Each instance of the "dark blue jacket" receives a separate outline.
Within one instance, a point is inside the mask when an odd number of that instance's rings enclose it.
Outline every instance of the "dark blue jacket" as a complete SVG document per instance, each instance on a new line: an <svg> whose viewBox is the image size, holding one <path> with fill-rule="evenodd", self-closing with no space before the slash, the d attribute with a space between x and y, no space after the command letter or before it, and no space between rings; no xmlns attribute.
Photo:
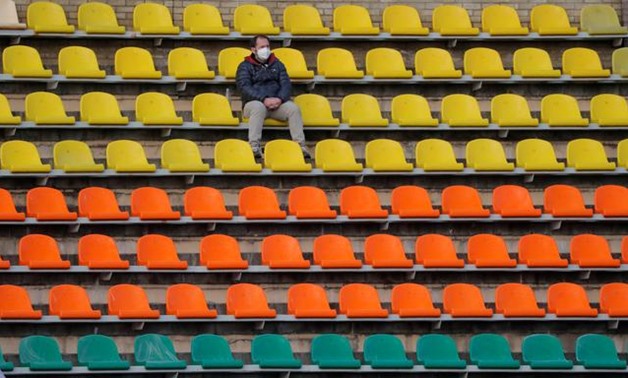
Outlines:
<svg viewBox="0 0 628 378"><path fill-rule="evenodd" d="M284 102L289 101L291 96L291 83L285 67L272 53L266 63L259 63L252 54L247 57L239 64L236 75L236 85L241 94L242 102L243 105L250 101L262 101L266 98L271 97L275 97L279 98Z"/></svg>

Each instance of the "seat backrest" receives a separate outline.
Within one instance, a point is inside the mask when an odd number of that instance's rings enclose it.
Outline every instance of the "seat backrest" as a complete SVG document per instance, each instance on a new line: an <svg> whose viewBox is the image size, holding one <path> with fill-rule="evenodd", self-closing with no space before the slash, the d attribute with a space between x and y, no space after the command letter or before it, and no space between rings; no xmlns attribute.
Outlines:
<svg viewBox="0 0 628 378"><path fill-rule="evenodd" d="M90 217L90 214L116 214L120 212L120 209L114 192L110 189L98 187L90 187L80 190L78 197L78 211L80 217Z"/></svg>
<svg viewBox="0 0 628 378"><path fill-rule="evenodd" d="M2 94L0 94L0 118L9 119L14 117L8 100L6 96ZM18 123L20 119L18 116L17 121Z"/></svg>
<svg viewBox="0 0 628 378"><path fill-rule="evenodd" d="M203 290L199 287L194 285L181 283L181 284L172 285L167 289L166 296L166 313L169 315L177 315L177 312L181 310L208 311L208 307Z"/></svg>
<svg viewBox="0 0 628 378"><path fill-rule="evenodd" d="M60 49L58 57L58 66L59 74L68 76L70 74L80 72L91 72L100 70L99 64L95 52L89 48L78 46L70 46Z"/></svg>
<svg viewBox="0 0 628 378"><path fill-rule="evenodd" d="M342 116L342 122L347 123L352 123L371 120L378 120L382 118L381 111L377 99L371 95L363 94L351 94L344 97L341 104Z"/></svg>
<svg viewBox="0 0 628 378"><path fill-rule="evenodd" d="M311 346L311 359L314 364L320 364L329 361L350 361L355 360L352 347L347 337L336 334L320 334L312 339Z"/></svg>
<svg viewBox="0 0 628 378"><path fill-rule="evenodd" d="M474 72L488 70L503 70L504 68L499 52L493 49L482 47L477 47L466 50L464 54L464 70L466 74L473 75Z"/></svg>
<svg viewBox="0 0 628 378"><path fill-rule="evenodd" d="M474 285L462 283L454 283L446 286L443 292L443 305L445 312L452 313L454 309L466 309L470 308L477 309L484 309L485 307L484 300L480 288Z"/></svg>
<svg viewBox="0 0 628 378"><path fill-rule="evenodd" d="M335 125L336 125L340 122L333 117L331 106L327 98L318 94L308 93L297 95L293 100L297 105L301 111L302 119L305 125L317 125L322 121L336 120Z"/></svg>
<svg viewBox="0 0 628 378"><path fill-rule="evenodd" d="M354 251L350 240L345 236L334 234L326 234L316 237L313 244L313 259L315 264L320 265L323 260L355 260Z"/></svg>
<svg viewBox="0 0 628 378"><path fill-rule="evenodd" d="M306 62L303 53L299 50L292 48L284 47L273 49L273 54L285 65L287 72L289 76L293 73L308 71L307 63Z"/></svg>
<svg viewBox="0 0 628 378"><path fill-rule="evenodd" d="M59 316L64 312L69 311L93 311L87 291L83 287L76 285L58 285L51 288L49 294L49 314Z"/></svg>
<svg viewBox="0 0 628 378"><path fill-rule="evenodd" d="M602 363L619 362L618 351L613 341L609 336L598 334L586 334L578 337L576 341L575 352L577 360L581 363L594 365L598 362ZM624 367L625 367L626 362L622 360Z"/></svg>
<svg viewBox="0 0 628 378"><path fill-rule="evenodd" d="M0 317L3 317L3 313L8 312L33 312L33 307L28 293L26 289L22 287L14 285L4 284L6 285L0 285L0 297L3 299L0 302Z"/></svg>
<svg viewBox="0 0 628 378"><path fill-rule="evenodd" d="M365 186L360 186L356 185L342 189L339 198L341 214L347 215L351 212L358 210L366 210L370 209L377 210L381 209L381 205L376 191L372 188Z"/></svg>
<svg viewBox="0 0 628 378"><path fill-rule="evenodd" d="M439 166L446 165L456 164L457 162L452 145L448 141L439 139L426 139L417 143L415 150L416 164L418 168L425 168L428 163Z"/></svg>
<svg viewBox="0 0 628 378"><path fill-rule="evenodd" d="M567 146L567 166L576 168L581 165L585 167L594 164L600 166L604 166L610 163L609 162L603 144L599 141L593 139L583 138L579 138L570 141Z"/></svg>
<svg viewBox="0 0 628 378"><path fill-rule="evenodd" d="M516 75L532 75L536 73L555 70L554 69L549 53L545 50L538 48L527 47L525 48L521 48L516 50L513 55L513 73Z"/></svg>
<svg viewBox="0 0 628 378"><path fill-rule="evenodd" d="M129 284L119 284L109 288L108 293L108 311L109 315L117 315L122 311L146 310L151 308L146 293L142 287Z"/></svg>
<svg viewBox="0 0 628 378"><path fill-rule="evenodd" d="M227 314L234 315L236 311L243 310L268 309L268 305L266 295L261 287L257 285L245 283L238 283L230 286L227 291L226 302Z"/></svg>
<svg viewBox="0 0 628 378"><path fill-rule="evenodd" d="M43 213L68 213L68 208L62 192L57 189L46 187L38 187L28 190L26 198L27 216L34 217L38 214Z"/></svg>
<svg viewBox="0 0 628 378"><path fill-rule="evenodd" d="M366 55L366 71L367 75L375 75L376 73L387 72L393 72L397 73L406 71L406 67L400 51L390 48L375 48L369 50Z"/></svg>
<svg viewBox="0 0 628 378"><path fill-rule="evenodd" d="M179 47L170 51L168 55L168 71L169 75L177 77L178 76L184 77L186 73L196 73L208 71L208 65L204 53L200 50L194 48L184 47Z"/></svg>
<svg viewBox="0 0 628 378"><path fill-rule="evenodd" d="M425 286L414 283L405 283L394 286L391 294L391 307L393 313L399 314L401 309L408 307L415 308L419 307L429 309L433 309L434 307L429 289Z"/></svg>
<svg viewBox="0 0 628 378"><path fill-rule="evenodd" d="M200 243L200 263L207 266L208 261L223 261L242 260L240 249L238 242L234 237L228 235L218 234L213 234L204 237Z"/></svg>
<svg viewBox="0 0 628 378"><path fill-rule="evenodd" d="M20 24L17 11L15 2L12 0L2 0L0 3L0 23L4 24L6 28L7 27L15 26L16 27ZM20 28L24 29L24 24L21 24Z"/></svg>
<svg viewBox="0 0 628 378"><path fill-rule="evenodd" d="M155 68L152 56L148 50L137 47L123 47L115 51L114 63L116 75L121 75L125 72L142 71L155 71Z"/></svg>
<svg viewBox="0 0 628 378"><path fill-rule="evenodd" d="M0 214L13 214L17 213L16 207L10 192L6 189L0 188Z"/></svg>
<svg viewBox="0 0 628 378"><path fill-rule="evenodd" d="M495 309L497 313L507 314L511 313L516 316L522 311L531 311L538 310L539 308L535 294L532 288L528 285L520 283L506 283L497 287L495 291Z"/></svg>
<svg viewBox="0 0 628 378"><path fill-rule="evenodd" d="M564 51L562 57L562 69L565 74L571 74L575 71L584 70L602 70L602 64L598 53L594 50L587 48L578 47L574 48L570 48Z"/></svg>
<svg viewBox="0 0 628 378"><path fill-rule="evenodd" d="M104 119L108 117L118 118L121 117L121 113L118 102L115 96L111 94L103 92L90 92L82 95L80 101L80 109L81 121L88 122L95 120Z"/></svg>
<svg viewBox="0 0 628 378"><path fill-rule="evenodd" d="M29 234L24 236L19 240L18 249L20 265L26 265L33 261L60 261L61 259L60 252L56 240L49 236L41 234Z"/></svg>
<svg viewBox="0 0 628 378"><path fill-rule="evenodd" d="M331 310L325 290L322 286L308 283L303 283L301 284L296 284L291 286L288 291L288 300L287 304L288 310L288 314L296 315L297 311L310 310Z"/></svg>
<svg viewBox="0 0 628 378"><path fill-rule="evenodd" d="M594 196L595 212L605 214L611 214L613 215L618 212L623 212L623 209L626 209L625 202L628 197L628 189L626 186L616 185L603 185L596 188Z"/></svg>
<svg viewBox="0 0 628 378"><path fill-rule="evenodd" d="M432 26L435 32L440 32L444 29L455 28L471 28L472 26L471 21L467 12L463 7L456 5L440 5L433 9L432 18Z"/></svg>
<svg viewBox="0 0 628 378"><path fill-rule="evenodd" d="M621 27L618 15L614 8L605 4L589 4L591 5L586 5L581 8L580 17L580 28L584 31L591 33L601 30L604 31L610 29L618 29Z"/></svg>
<svg viewBox="0 0 628 378"><path fill-rule="evenodd" d="M140 32L144 29L148 28L171 27L173 26L172 17L168 8L162 4L152 3L141 3L136 5L133 11L133 22L134 30Z"/></svg>
<svg viewBox="0 0 628 378"><path fill-rule="evenodd" d="M414 94L402 94L394 97L391 103L391 119L393 123L402 124L406 123L409 120L417 119L422 121L431 120L432 118L430 107L425 97Z"/></svg>
<svg viewBox="0 0 628 378"><path fill-rule="evenodd" d="M286 32L292 33L295 27L306 28L323 28L323 23L318 9L313 6L304 4L295 4L285 7L283 15L283 27Z"/></svg>
<svg viewBox="0 0 628 378"><path fill-rule="evenodd" d="M612 283L607 283L600 288L599 301L600 312L615 316L613 310L617 309L625 311L626 305L628 298L628 284L621 282L616 282ZM625 314L620 315L624 316Z"/></svg>
<svg viewBox="0 0 628 378"><path fill-rule="evenodd" d="M509 258L507 246L504 240L501 236L490 234L477 234L469 237L467 244L467 250L469 262L474 264L479 260L487 259L488 260L508 260Z"/></svg>
<svg viewBox="0 0 628 378"><path fill-rule="evenodd" d="M92 363L96 363L100 362L105 364L115 362L122 362L117 346L113 338L99 334L82 336L78 341L77 346L77 358L80 365L85 365L89 366Z"/></svg>
<svg viewBox="0 0 628 378"><path fill-rule="evenodd" d="M545 361L561 361L565 359L563 348L559 339L555 336L547 334L533 334L525 337L521 345L522 357L524 363L529 364L530 362Z"/></svg>
<svg viewBox="0 0 628 378"><path fill-rule="evenodd" d="M115 170L126 165L132 164L135 165L147 165L148 163L144 150L141 144L135 141L129 140L118 140L110 142L107 146L106 151L107 168Z"/></svg>
<svg viewBox="0 0 628 378"><path fill-rule="evenodd" d="M625 47L614 50L612 54L612 70L614 74L619 74L623 76L628 75L628 47Z"/></svg>
<svg viewBox="0 0 628 378"><path fill-rule="evenodd" d="M454 260L458 259L455 247L451 238L445 235L437 234L427 234L417 237L415 243L415 256L417 263L423 264L427 260L432 259L445 260L443 259Z"/></svg>
<svg viewBox="0 0 628 378"><path fill-rule="evenodd" d="M291 360L294 358L290 343L283 335L273 334L262 334L254 337L251 346L251 358L254 363L259 364L266 360L288 359Z"/></svg>
<svg viewBox="0 0 628 378"><path fill-rule="evenodd" d="M64 9L60 4L47 1L37 1L29 4L27 11L27 25L29 29L39 29L42 27L46 27L63 26L67 25L67 21Z"/></svg>
<svg viewBox="0 0 628 378"><path fill-rule="evenodd" d="M536 234L529 234L521 237L518 244L518 260L522 263L526 264L530 259L540 259L544 260L549 259L560 259L560 252L555 239L548 235Z"/></svg>
<svg viewBox="0 0 628 378"><path fill-rule="evenodd" d="M365 7L358 5L342 5L334 8L333 15L333 27L335 32L342 32L343 29L354 29L369 28L373 27L371 19L368 11Z"/></svg>
<svg viewBox="0 0 628 378"><path fill-rule="evenodd" d="M577 101L574 97L563 94L551 94L544 97L541 102L541 121L545 123L555 122L555 120L572 119L576 117L580 119L581 113Z"/></svg>
<svg viewBox="0 0 628 378"><path fill-rule="evenodd" d="M320 188L311 186L300 186L302 187L297 187L290 190L288 198L289 214L299 216L299 212L311 213L309 212L329 211L330 207L328 201L325 191Z"/></svg>
<svg viewBox="0 0 628 378"><path fill-rule="evenodd" d="M161 149L161 164L163 168L170 169L174 165L204 165L201 155L200 150L197 144L190 140L182 139L172 139L163 143Z"/></svg>
<svg viewBox="0 0 628 378"><path fill-rule="evenodd" d="M468 186L460 185L453 185L445 188L442 193L441 205L442 207L442 212L448 214L452 210L460 208L469 208L478 209L482 208L482 202L477 189Z"/></svg>
<svg viewBox="0 0 628 378"><path fill-rule="evenodd" d="M521 28L521 23L516 10L511 6L496 4L483 7L481 19L482 23L482 31L490 33L492 29L506 29L504 30Z"/></svg>
<svg viewBox="0 0 628 378"><path fill-rule="evenodd" d="M246 141L235 139L224 139L215 144L214 151L214 164L217 169L223 169L228 165L236 162L243 165L254 167L258 166L256 162L250 145Z"/></svg>
<svg viewBox="0 0 628 378"><path fill-rule="evenodd" d="M374 168L380 165L387 166L385 165L394 164L400 166L406 165L407 163L403 147L399 142L389 139L376 139L368 142L365 148L366 166L368 168Z"/></svg>
<svg viewBox="0 0 628 378"><path fill-rule="evenodd" d="M137 96L135 105L136 117L139 122L145 122L146 117L176 117L176 111L172 99L167 94L156 92L146 92Z"/></svg>
<svg viewBox="0 0 628 378"><path fill-rule="evenodd" d="M184 195L184 213L189 216L196 212L221 213L226 212L226 207L222 193L217 189L205 186L201 186L197 187L194 187L187 190Z"/></svg>
<svg viewBox="0 0 628 378"><path fill-rule="evenodd" d="M57 340L51 337L45 336L33 335L22 338L19 345L19 357L21 365L29 367L33 364L43 363L44 364L49 363L62 362L62 357Z"/></svg>
<svg viewBox="0 0 628 378"><path fill-rule="evenodd" d="M363 347L363 356L365 361L369 364L379 360L391 360L406 359L405 349L401 341L396 336L387 334L373 334L375 335L370 335L365 339Z"/></svg>
<svg viewBox="0 0 628 378"><path fill-rule="evenodd" d="M36 146L30 142L18 140L10 140L2 143L0 147L0 153L1 169L14 170L14 168L25 166L30 167L30 166L37 167L41 166L42 164L40 156Z"/></svg>
<svg viewBox="0 0 628 378"><path fill-rule="evenodd" d="M570 23L565 9L557 5L545 4L533 6L530 15L530 22L531 30L538 33L540 29L547 28L560 28L569 27Z"/></svg>
<svg viewBox="0 0 628 378"><path fill-rule="evenodd" d="M439 48L430 47L417 50L414 61L415 67L415 71L417 75L423 75L427 71L454 71L455 68L452 56L447 50Z"/></svg>
<svg viewBox="0 0 628 378"><path fill-rule="evenodd" d="M580 234L572 237L570 244L570 255L572 260L575 261L595 259L599 259L608 260L612 259L611 249L607 239L602 236L591 234Z"/></svg>
<svg viewBox="0 0 628 378"><path fill-rule="evenodd" d="M472 337L469 344L469 353L471 362L477 365L479 361L512 361L513 359L508 340L502 335L490 333L484 333L482 334L477 334Z"/></svg>
<svg viewBox="0 0 628 378"><path fill-rule="evenodd" d="M532 118L529 106L527 100L522 96L514 94L502 94L492 98L491 103L491 116L492 122L499 124L502 121L511 119L514 120L526 120Z"/></svg>
<svg viewBox="0 0 628 378"><path fill-rule="evenodd" d="M218 57L218 68L219 74L223 76L228 79L234 79L236 76L236 71L238 66L243 60L243 59L251 54L251 50L239 47L231 47L220 50Z"/></svg>
<svg viewBox="0 0 628 378"><path fill-rule="evenodd" d="M620 141L617 146L617 162L618 166L626 168L628 168L628 139L623 139L625 140Z"/></svg>
<svg viewBox="0 0 628 378"><path fill-rule="evenodd" d="M81 4L78 9L78 29L86 31L91 27L100 28L116 28L119 26L116 14L112 6L106 3L93 1Z"/></svg>
<svg viewBox="0 0 628 378"><path fill-rule="evenodd" d="M549 312L555 313L560 308L589 308L590 304L585 289L581 286L577 284L565 282L560 282L549 286L547 294L547 305Z"/></svg>
<svg viewBox="0 0 628 378"><path fill-rule="evenodd" d="M399 215L404 215L401 213L411 213L415 212L428 213L434 212L429 194L425 188L412 185L405 185L403 186L399 186L394 189L391 194L391 213Z"/></svg>
<svg viewBox="0 0 628 378"><path fill-rule="evenodd" d="M138 264L145 265L149 261L180 261L174 241L169 237L158 234L147 234L138 239L137 242L136 248Z"/></svg>
<svg viewBox="0 0 628 378"><path fill-rule="evenodd" d="M269 188L261 186L249 186L240 190L238 200L239 213L246 216L247 212L252 211L271 210L275 211L280 209L278 200L275 192Z"/></svg>
<svg viewBox="0 0 628 378"><path fill-rule="evenodd" d="M233 24L236 31L242 31L243 28L257 27L262 28L274 27L270 12L266 7L260 5L250 4L238 5L234 12Z"/></svg>
<svg viewBox="0 0 628 378"><path fill-rule="evenodd" d="M224 95L213 93L205 93L194 96L192 108L193 115L192 115L194 122L200 122L201 118L210 118L223 120L233 118L232 109L228 99Z"/></svg>
<svg viewBox="0 0 628 378"><path fill-rule="evenodd" d="M453 120L468 119L476 119L481 118L481 114L478 102L474 97L464 94L452 94L444 97L441 102L441 117L443 123L449 123Z"/></svg>
<svg viewBox="0 0 628 378"><path fill-rule="evenodd" d="M66 117L66 113L61 99L57 94L46 92L32 92L27 95L25 99L25 119L29 121L37 121L38 118L45 117Z"/></svg>
<svg viewBox="0 0 628 378"><path fill-rule="evenodd" d="M280 234L276 234L265 237L262 242L261 248L262 260L262 264L270 265L270 262L275 260L282 261L299 261L303 260L303 254L298 240L291 236Z"/></svg>
<svg viewBox="0 0 628 378"><path fill-rule="evenodd" d="M614 94L600 94L593 97L590 102L590 116L592 122L597 123L604 121L616 119L620 120L628 118L628 103L624 97Z"/></svg>
<svg viewBox="0 0 628 378"><path fill-rule="evenodd" d="M406 5L389 5L384 10L382 16L382 30L390 33L393 27L403 29L401 30L419 29L423 28L419 13L416 8Z"/></svg>
<svg viewBox="0 0 628 378"><path fill-rule="evenodd" d="M327 76L330 73L341 71L347 71L352 72L357 70L357 69L354 57L351 51L340 48L326 48L319 51L317 55L317 70L319 75Z"/></svg>
<svg viewBox="0 0 628 378"><path fill-rule="evenodd" d="M114 239L110 236L99 234L88 234L80 238L78 244L78 249L79 265L88 265L89 262L100 261L119 261L121 260L118 248Z"/></svg>
<svg viewBox="0 0 628 378"><path fill-rule="evenodd" d="M273 167L280 166L285 163L306 167L311 167L310 165L305 163L303 153L299 144L295 141L283 139L276 139L266 143L264 147L264 166L273 170Z"/></svg>
<svg viewBox="0 0 628 378"><path fill-rule="evenodd" d="M223 21L220 12L216 6L209 4L203 4L200 3L196 4L191 4L185 7L183 14L183 26L185 31L193 33L195 28L202 28L206 27L215 28L220 28L224 27Z"/></svg>
<svg viewBox="0 0 628 378"><path fill-rule="evenodd" d="M467 143L465 152L467 164L468 167L478 169L488 165L490 166L502 164L506 164L507 160L505 151L501 143L492 139L481 138L472 140Z"/></svg>
<svg viewBox="0 0 628 378"><path fill-rule="evenodd" d="M147 212L171 212L172 208L166 191L162 189L151 187L142 187L133 190L131 194L131 216L141 216L142 213Z"/></svg>
<svg viewBox="0 0 628 378"><path fill-rule="evenodd" d="M341 313L346 314L351 310L372 309L381 309L381 304L377 290L371 285L356 283L344 285L340 290L339 295L339 308Z"/></svg>
<svg viewBox="0 0 628 378"><path fill-rule="evenodd" d="M417 341L417 359L421 362L443 361L459 360L459 357L455 342L451 336L438 334L421 335Z"/></svg>
<svg viewBox="0 0 628 378"><path fill-rule="evenodd" d="M191 343L191 359L193 364L200 365L207 360L230 361L234 359L228 341L222 336L211 334L201 334L193 337Z"/></svg>
<svg viewBox="0 0 628 378"><path fill-rule="evenodd" d="M315 157L316 167L324 170L329 169L335 166L348 165L353 165L357 164L351 143L340 139L326 139L321 141L317 142L315 149Z"/></svg>
<svg viewBox="0 0 628 378"><path fill-rule="evenodd" d="M585 208L585 205L583 197L579 189L569 185L553 185L545 188L544 195L544 211L549 213L564 209L581 209Z"/></svg>
<svg viewBox="0 0 628 378"><path fill-rule="evenodd" d="M517 167L527 169L536 169L540 165L548 165L546 164L554 165L558 164L553 145L549 142L541 139L532 138L519 141L516 145L516 149L515 153L516 157L516 163Z"/></svg>
<svg viewBox="0 0 628 378"><path fill-rule="evenodd" d="M75 140L64 140L56 143L55 144L53 149L54 163L55 168L60 169L65 169L74 165L96 165L89 146L83 142Z"/></svg>
<svg viewBox="0 0 628 378"><path fill-rule="evenodd" d="M135 362L140 365L144 365L148 362L155 361L161 361L166 362L178 360L174 346L171 340L167 336L159 334L145 334L136 337L134 343L134 352Z"/></svg>
<svg viewBox="0 0 628 378"><path fill-rule="evenodd" d="M372 264L374 260L385 259L406 259L406 257L403 245L401 241L397 236L386 234L375 234L367 237L364 246L364 261L368 264Z"/></svg>
<svg viewBox="0 0 628 378"><path fill-rule="evenodd" d="M501 214L505 211L512 210L522 210L531 211L534 207L531 196L526 187L514 185L502 185L493 189L492 201L494 212Z"/></svg>

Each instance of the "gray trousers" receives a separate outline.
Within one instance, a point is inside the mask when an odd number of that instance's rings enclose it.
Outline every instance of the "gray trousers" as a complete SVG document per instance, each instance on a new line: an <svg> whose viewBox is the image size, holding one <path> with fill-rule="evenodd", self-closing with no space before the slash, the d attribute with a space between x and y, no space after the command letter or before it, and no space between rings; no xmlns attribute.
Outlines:
<svg viewBox="0 0 628 378"><path fill-rule="evenodd" d="M248 101L243 108L243 117L248 118L249 128L248 135L249 143L253 146L259 146L262 135L263 123L267 117L282 121L288 121L288 123L291 139L300 145L305 147L305 139L303 131L303 123L301 113L299 108L294 102L290 101L283 103L275 110L269 111L263 103L259 101Z"/></svg>

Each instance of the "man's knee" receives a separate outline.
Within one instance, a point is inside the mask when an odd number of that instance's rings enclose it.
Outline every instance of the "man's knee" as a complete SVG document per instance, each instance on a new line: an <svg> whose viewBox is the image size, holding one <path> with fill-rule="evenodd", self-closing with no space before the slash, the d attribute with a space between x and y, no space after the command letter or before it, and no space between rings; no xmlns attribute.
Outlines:
<svg viewBox="0 0 628 378"><path fill-rule="evenodd" d="M262 102L258 101L251 101L247 103L246 103L245 107L246 111L249 115L249 117L256 116L261 116L265 117L266 115L266 111L267 111L266 107Z"/></svg>
<svg viewBox="0 0 628 378"><path fill-rule="evenodd" d="M291 101L287 101L281 105L283 112L284 110L286 114L289 118L290 117L296 114L300 114L300 109L295 103Z"/></svg>

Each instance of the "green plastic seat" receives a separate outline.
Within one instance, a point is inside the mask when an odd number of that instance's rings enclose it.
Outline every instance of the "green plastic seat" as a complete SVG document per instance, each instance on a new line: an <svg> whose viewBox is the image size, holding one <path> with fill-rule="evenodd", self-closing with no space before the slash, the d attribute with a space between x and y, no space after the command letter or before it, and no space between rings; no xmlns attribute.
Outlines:
<svg viewBox="0 0 628 378"><path fill-rule="evenodd" d="M483 369L518 369L521 363L513 358L508 341L503 336L489 333L475 335L471 338L469 347L470 359L472 363Z"/></svg>
<svg viewBox="0 0 628 378"><path fill-rule="evenodd" d="M294 358L291 346L289 342L284 336L272 334L258 335L253 339L251 351L251 355L253 363L257 364L262 368L301 368L302 362L298 359Z"/></svg>
<svg viewBox="0 0 628 378"><path fill-rule="evenodd" d="M121 359L116 344L112 338L102 335L88 335L82 337L78 340L77 351L77 355L78 361L81 366L87 366L89 370L126 370L130 368L130 362Z"/></svg>
<svg viewBox="0 0 628 378"><path fill-rule="evenodd" d="M29 336L22 339L19 346L19 357L21 365L36 371L48 370L55 371L66 371L72 369L72 363L68 361L63 360L60 352L58 343L54 338L45 336Z"/></svg>
<svg viewBox="0 0 628 378"><path fill-rule="evenodd" d="M587 369L626 369L627 361L618 359L618 353L613 341L608 337L604 335L592 334L586 334L579 337L576 342L576 360Z"/></svg>
<svg viewBox="0 0 628 378"><path fill-rule="evenodd" d="M566 359L564 353L560 340L554 336L545 334L536 334L525 337L522 343L522 358L524 363L529 365L533 369L571 369L573 366L573 362Z"/></svg>
<svg viewBox="0 0 628 378"><path fill-rule="evenodd" d="M465 368L467 364L465 360L460 359L454 340L450 336L438 334L429 334L420 337L417 342L416 349L417 358L418 362L427 368L448 369L461 369Z"/></svg>
<svg viewBox="0 0 628 378"><path fill-rule="evenodd" d="M229 344L223 337L211 334L202 334L194 337L191 342L191 357L193 364L200 365L205 369L242 368L244 364L242 360L236 359L233 356Z"/></svg>
<svg viewBox="0 0 628 378"><path fill-rule="evenodd" d="M403 345L399 339L393 335L383 334L375 334L367 337L364 343L363 353L365 362L373 368L396 369L411 369L414 365L413 361L407 358Z"/></svg>
<svg viewBox="0 0 628 378"><path fill-rule="evenodd" d="M145 334L135 338L134 347L134 354L136 363L143 366L147 369L184 369L187 365L186 361L178 359L171 340L166 336L158 334Z"/></svg>
<svg viewBox="0 0 628 378"><path fill-rule="evenodd" d="M312 340L311 349L311 358L313 363L317 365L322 369L358 369L361 365L361 361L355 358L349 340L343 336L335 334L324 334L316 337Z"/></svg>
<svg viewBox="0 0 628 378"><path fill-rule="evenodd" d="M10 371L14 370L14 364L11 362L6 361L4 357L1 348L0 351L0 371Z"/></svg>

